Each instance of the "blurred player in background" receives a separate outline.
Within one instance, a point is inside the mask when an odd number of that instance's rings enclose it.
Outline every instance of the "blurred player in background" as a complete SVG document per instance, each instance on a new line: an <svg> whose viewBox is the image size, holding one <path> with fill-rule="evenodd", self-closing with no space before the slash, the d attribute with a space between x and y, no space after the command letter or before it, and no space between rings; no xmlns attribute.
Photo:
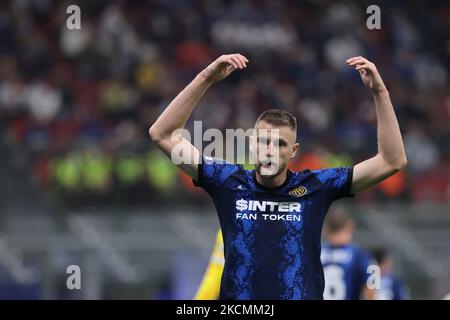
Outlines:
<svg viewBox="0 0 450 320"><path fill-rule="evenodd" d="M300 145L296 142L297 126L295 117L283 110L273 109L263 112L256 120L250 146L256 157L255 170L246 170L241 166L204 155L180 133L191 113L208 88L216 82L228 77L234 70L246 68L249 60L240 54L221 55L195 78L166 108L149 130L149 134L158 147L192 177L195 184L201 187L213 198L217 211L223 236L225 261L220 290L220 299L280 299L284 300L323 299L324 279L320 256L320 239L324 217L333 201L354 195L383 180L402 169L407 161L400 131L387 88L373 63L360 56L350 58L346 62L349 67L357 70L364 84L370 91L374 100L378 122L378 153L373 157L352 167L329 168L312 171L308 169L297 173L288 170L288 162L294 158Z"/></svg>
<svg viewBox="0 0 450 320"><path fill-rule="evenodd" d="M381 277L381 288L376 290L376 300L405 300L410 299L409 291L405 284L399 279L392 274L392 260L385 249L378 249L373 251L373 255L380 269Z"/></svg>
<svg viewBox="0 0 450 320"><path fill-rule="evenodd" d="M355 225L351 217L342 210L334 210L328 214L325 224L325 233L327 244L322 245L321 259L323 267L325 279L324 300L353 300L364 299L371 300L375 299L375 290L368 288L367 281L370 275L368 268L373 261L368 253L361 249L352 242L354 229Z"/></svg>
<svg viewBox="0 0 450 320"><path fill-rule="evenodd" d="M220 284L224 265L225 261L224 257L222 233L220 228L216 235L216 239L209 263L203 277L200 285L195 295L195 300L216 300L219 298L220 288Z"/></svg>

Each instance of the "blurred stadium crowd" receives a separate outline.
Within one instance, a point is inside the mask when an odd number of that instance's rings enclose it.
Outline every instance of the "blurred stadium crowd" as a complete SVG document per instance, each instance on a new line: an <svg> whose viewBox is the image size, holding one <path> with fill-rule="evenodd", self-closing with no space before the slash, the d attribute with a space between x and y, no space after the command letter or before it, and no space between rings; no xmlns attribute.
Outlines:
<svg viewBox="0 0 450 320"><path fill-rule="evenodd" d="M204 121L203 128L249 128L262 110L272 107L285 108L297 116L299 127L300 156L292 165L293 170L353 164L376 154L376 118L374 106L357 73L347 68L345 61L349 56L362 55L374 60L389 88L404 137L409 162L407 169L357 198L360 202L391 199L402 201L447 203L450 199L450 90L449 81L450 59L450 2L425 2L413 1L401 9L396 1L381 1L381 30L367 30L366 25L368 2L325 1L196 1L192 0L118 1L17 1L0 2L0 126L13 166L33 169L30 173L18 170L39 189L69 206L92 204L135 205L165 203L174 192L183 201L194 203L207 198L153 146L147 135L147 129L173 97L204 67L222 53L241 52L251 59L250 67L210 90L194 113L187 127L192 127L192 119ZM81 30L67 30L65 21L67 5L77 3L81 9Z"/></svg>

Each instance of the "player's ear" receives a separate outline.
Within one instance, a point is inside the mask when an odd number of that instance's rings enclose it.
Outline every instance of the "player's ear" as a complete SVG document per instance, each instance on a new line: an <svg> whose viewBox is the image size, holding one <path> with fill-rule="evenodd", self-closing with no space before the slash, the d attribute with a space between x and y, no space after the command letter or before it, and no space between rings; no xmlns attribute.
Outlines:
<svg viewBox="0 0 450 320"><path fill-rule="evenodd" d="M292 152L290 156L291 159L293 159L296 155L299 149L299 143L295 143L293 146Z"/></svg>

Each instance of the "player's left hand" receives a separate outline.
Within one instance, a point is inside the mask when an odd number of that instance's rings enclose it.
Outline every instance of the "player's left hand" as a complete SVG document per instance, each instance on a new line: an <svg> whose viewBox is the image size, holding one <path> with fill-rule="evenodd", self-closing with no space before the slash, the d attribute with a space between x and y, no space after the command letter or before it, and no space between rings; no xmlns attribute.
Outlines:
<svg viewBox="0 0 450 320"><path fill-rule="evenodd" d="M361 56L349 58L346 62L350 67L354 67L358 71L365 86L371 90L375 94L385 91L387 90L380 75L374 63L371 62L365 58Z"/></svg>

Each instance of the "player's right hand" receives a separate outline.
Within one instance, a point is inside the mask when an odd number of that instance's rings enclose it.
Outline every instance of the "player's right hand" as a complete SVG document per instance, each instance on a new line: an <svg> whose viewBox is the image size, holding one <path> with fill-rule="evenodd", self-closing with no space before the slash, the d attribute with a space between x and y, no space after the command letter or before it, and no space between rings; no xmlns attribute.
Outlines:
<svg viewBox="0 0 450 320"><path fill-rule="evenodd" d="M242 69L246 68L249 61L246 57L238 53L235 54L223 55L218 58L206 68L201 72L201 74L207 82L213 83L221 80L225 78L232 73L235 69Z"/></svg>

